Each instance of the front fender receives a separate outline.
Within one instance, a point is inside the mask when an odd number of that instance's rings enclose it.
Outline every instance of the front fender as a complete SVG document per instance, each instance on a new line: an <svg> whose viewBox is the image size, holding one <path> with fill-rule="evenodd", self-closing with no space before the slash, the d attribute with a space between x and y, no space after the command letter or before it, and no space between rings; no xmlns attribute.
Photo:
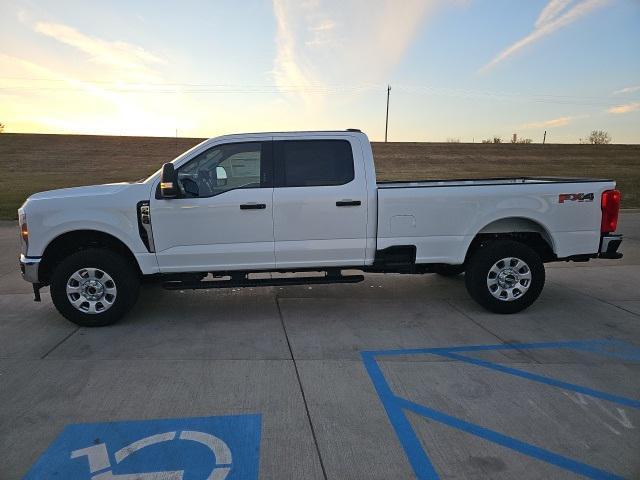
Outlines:
<svg viewBox="0 0 640 480"><path fill-rule="evenodd" d="M102 232L113 236L123 242L134 255L148 252L139 235L137 225L137 218L134 210L129 215L123 212L107 211L98 211L91 209L73 209L73 219L69 218L69 214L63 210L29 219L29 226L30 234L28 256L33 257L38 257L42 255L48 245L55 239L61 235L70 232L82 230L90 230Z"/></svg>

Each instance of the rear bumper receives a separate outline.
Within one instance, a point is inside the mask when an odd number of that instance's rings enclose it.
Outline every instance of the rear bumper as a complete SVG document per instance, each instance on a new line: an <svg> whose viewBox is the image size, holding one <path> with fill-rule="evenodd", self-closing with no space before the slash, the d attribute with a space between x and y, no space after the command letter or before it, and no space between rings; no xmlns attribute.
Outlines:
<svg viewBox="0 0 640 480"><path fill-rule="evenodd" d="M608 259L617 259L622 258L623 254L618 251L624 237L620 234L609 234L604 236L603 236L601 240L600 249L598 257Z"/></svg>
<svg viewBox="0 0 640 480"><path fill-rule="evenodd" d="M28 282L36 284L39 283L38 272L41 259L39 258L30 258L21 253L19 262L22 275L23 279Z"/></svg>

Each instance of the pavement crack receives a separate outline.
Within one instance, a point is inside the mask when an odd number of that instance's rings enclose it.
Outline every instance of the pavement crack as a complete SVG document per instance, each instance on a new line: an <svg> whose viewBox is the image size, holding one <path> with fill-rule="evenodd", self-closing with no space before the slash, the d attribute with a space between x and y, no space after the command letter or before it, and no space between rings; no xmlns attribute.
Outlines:
<svg viewBox="0 0 640 480"><path fill-rule="evenodd" d="M279 297L275 297L278 312L282 327L293 364L297 380L301 394L307 418L318 457L324 479L327 480L327 474L319 447L315 430L311 417L306 396L304 390L301 380L297 363L293 352L281 309L279 301Z"/></svg>
<svg viewBox="0 0 640 480"><path fill-rule="evenodd" d="M582 296L585 296L592 299L611 306L623 311L631 314L635 316L640 316L640 314L615 303L612 303L617 300L612 300L611 301L592 295L586 294L582 291L570 286L565 285L559 282L551 281L551 283L562 288L566 288ZM635 299L631 299L630 301L635 301ZM616 301L627 301L625 300L618 300Z"/></svg>
<svg viewBox="0 0 640 480"><path fill-rule="evenodd" d="M573 292L584 296L613 307L636 316L636 317L640 317L640 314L631 310L629 310L620 305L612 302L616 301L623 302L626 300L613 300L609 301L602 298L587 294L581 291L558 282L552 281L548 283L551 283L557 286L563 287ZM635 299L630 300L634 301Z"/></svg>
<svg viewBox="0 0 640 480"><path fill-rule="evenodd" d="M74 330L67 335L60 341L57 343L44 354L40 359L44 359L61 345L77 332L80 328L81 327L76 327Z"/></svg>
<svg viewBox="0 0 640 480"><path fill-rule="evenodd" d="M510 342L504 339L497 334L474 319L469 315L455 305L451 301L445 300L451 307L473 323L477 326L498 339L502 344L513 346L515 350L533 362L537 364L542 364L535 357L531 356L525 351L517 347L517 343Z"/></svg>

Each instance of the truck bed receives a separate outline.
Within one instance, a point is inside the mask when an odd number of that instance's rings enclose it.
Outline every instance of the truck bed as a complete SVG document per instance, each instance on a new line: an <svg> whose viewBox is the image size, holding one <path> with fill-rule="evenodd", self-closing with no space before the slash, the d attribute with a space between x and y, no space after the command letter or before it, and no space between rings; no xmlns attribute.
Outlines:
<svg viewBox="0 0 640 480"><path fill-rule="evenodd" d="M608 182L613 181L608 179L557 177L504 177L500 178L470 179L425 180L405 181L381 181L377 182L378 189L401 188L436 187L475 186L503 185L524 184L575 183Z"/></svg>
<svg viewBox="0 0 640 480"><path fill-rule="evenodd" d="M600 199L603 191L615 188L614 181L584 178L519 177L505 178L415 181L411 182L382 182L377 184L378 201L377 250L400 245L416 245L416 263L435 263L458 264L463 262L470 243L479 233L494 233L504 231L519 231L539 233L551 246L558 259L573 255L597 253L599 248L601 213ZM447 189L430 187L456 187ZM570 196L563 201L565 195Z"/></svg>

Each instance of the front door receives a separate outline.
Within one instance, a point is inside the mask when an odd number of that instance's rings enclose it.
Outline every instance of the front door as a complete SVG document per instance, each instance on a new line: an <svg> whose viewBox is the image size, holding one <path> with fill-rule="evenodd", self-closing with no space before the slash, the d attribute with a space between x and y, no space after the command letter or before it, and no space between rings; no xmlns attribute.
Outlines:
<svg viewBox="0 0 640 480"><path fill-rule="evenodd" d="M210 148L178 168L177 173L180 192L179 198L169 199L151 198L152 226L157 259L161 272L210 271L257 269L272 269L275 265L273 230L272 142L242 142L221 144Z"/></svg>

